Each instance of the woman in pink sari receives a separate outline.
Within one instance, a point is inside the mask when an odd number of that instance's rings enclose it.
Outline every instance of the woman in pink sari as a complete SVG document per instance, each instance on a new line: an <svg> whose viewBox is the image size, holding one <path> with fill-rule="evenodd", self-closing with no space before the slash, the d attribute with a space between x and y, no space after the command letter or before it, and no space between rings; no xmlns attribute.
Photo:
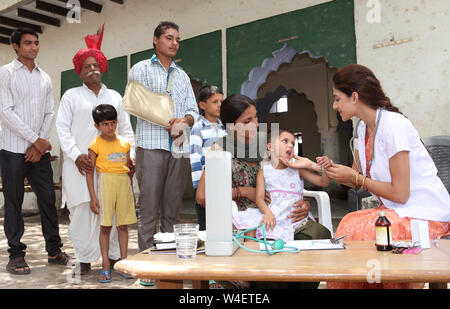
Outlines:
<svg viewBox="0 0 450 309"><path fill-rule="evenodd" d="M438 238L450 234L450 195L437 175L437 170L430 156L413 125L385 95L380 83L371 70L361 65L354 64L339 69L333 78L334 109L338 111L345 122L354 116L361 120L357 128L357 135L354 146L354 160L352 168L334 163L326 168L326 175L335 181L353 188L361 188L369 191L381 201L378 208L352 212L342 219L334 237L348 235L346 240L375 240L375 231L374 224L378 217L378 210L383 209L392 225L392 241L411 240L410 220L414 218L428 221L430 238ZM424 283L382 283L378 284L360 283L342 283L328 283L328 288L422 288Z"/></svg>

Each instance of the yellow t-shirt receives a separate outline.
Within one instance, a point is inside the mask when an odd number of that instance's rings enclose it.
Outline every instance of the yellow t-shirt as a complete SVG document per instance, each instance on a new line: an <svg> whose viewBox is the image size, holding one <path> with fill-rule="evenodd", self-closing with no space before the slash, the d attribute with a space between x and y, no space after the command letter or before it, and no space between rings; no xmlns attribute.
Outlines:
<svg viewBox="0 0 450 309"><path fill-rule="evenodd" d="M90 144L89 149L93 151L97 156L96 162L96 166L98 173L109 173L124 174L129 172L129 169L127 165L127 154L131 148L131 144L123 138L119 136L114 141L110 141L106 140L100 136L99 136Z"/></svg>

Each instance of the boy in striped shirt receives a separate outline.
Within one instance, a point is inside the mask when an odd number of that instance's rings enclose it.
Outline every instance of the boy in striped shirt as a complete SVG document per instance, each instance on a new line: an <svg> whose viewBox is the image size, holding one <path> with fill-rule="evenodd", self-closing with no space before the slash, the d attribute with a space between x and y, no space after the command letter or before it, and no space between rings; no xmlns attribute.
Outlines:
<svg viewBox="0 0 450 309"><path fill-rule="evenodd" d="M216 86L208 85L201 88L198 96L199 106L202 111L202 115L199 121L192 127L190 137L190 158L192 177L194 192L194 196L205 165L205 155L216 141L226 135L225 128L219 118L221 104L223 100L223 92ZM205 208L197 204L194 197L195 206L200 230L206 230L205 213Z"/></svg>

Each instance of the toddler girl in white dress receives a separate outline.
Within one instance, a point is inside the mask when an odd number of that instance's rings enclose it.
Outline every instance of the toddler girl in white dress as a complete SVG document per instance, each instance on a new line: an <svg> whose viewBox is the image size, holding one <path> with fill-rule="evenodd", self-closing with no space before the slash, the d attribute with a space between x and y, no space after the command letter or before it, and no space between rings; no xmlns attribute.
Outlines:
<svg viewBox="0 0 450 309"><path fill-rule="evenodd" d="M303 178L316 185L324 187L329 185L329 179L325 174L319 175L313 171L321 172L321 168L318 164L314 163L308 159L299 157L294 154L294 148L295 138L293 134L286 130L280 130L268 135L269 140L267 145L267 149L270 155L270 162L263 162L261 170L258 173L256 181L256 203L259 208L249 208L244 211L233 211L233 224L237 229L242 230L253 228L265 222L267 239L276 239L280 238L286 241L294 239L294 233L298 226L309 217L313 219L311 215L297 222L293 223L288 217L293 209L293 205L298 201L303 199ZM245 234L254 238L263 239L263 233L262 228L258 228L255 233L255 229ZM265 198L266 190L270 195L270 205L266 205ZM292 160L294 157L297 161Z"/></svg>

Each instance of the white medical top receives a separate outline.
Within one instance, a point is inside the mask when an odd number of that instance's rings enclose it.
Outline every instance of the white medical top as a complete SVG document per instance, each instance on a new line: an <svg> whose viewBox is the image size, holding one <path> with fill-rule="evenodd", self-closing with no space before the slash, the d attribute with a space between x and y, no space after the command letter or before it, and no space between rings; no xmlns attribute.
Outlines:
<svg viewBox="0 0 450 309"><path fill-rule="evenodd" d="M384 182L391 182L391 176L389 166L389 159L399 152L404 151L409 151L410 169L410 195L408 201L404 204L397 203L381 197L383 204L387 207L395 210L400 217L408 217L435 221L450 222L450 196L437 174L437 169L433 161L425 147L421 141L418 133L410 121L405 117L398 113L383 110L378 127L374 142L375 143L374 158L370 172L372 179ZM361 120L358 130L358 139L355 146L359 151L359 157L364 176L366 173L365 144L365 135L366 127L365 123ZM378 116L381 110L379 108L376 115Z"/></svg>

